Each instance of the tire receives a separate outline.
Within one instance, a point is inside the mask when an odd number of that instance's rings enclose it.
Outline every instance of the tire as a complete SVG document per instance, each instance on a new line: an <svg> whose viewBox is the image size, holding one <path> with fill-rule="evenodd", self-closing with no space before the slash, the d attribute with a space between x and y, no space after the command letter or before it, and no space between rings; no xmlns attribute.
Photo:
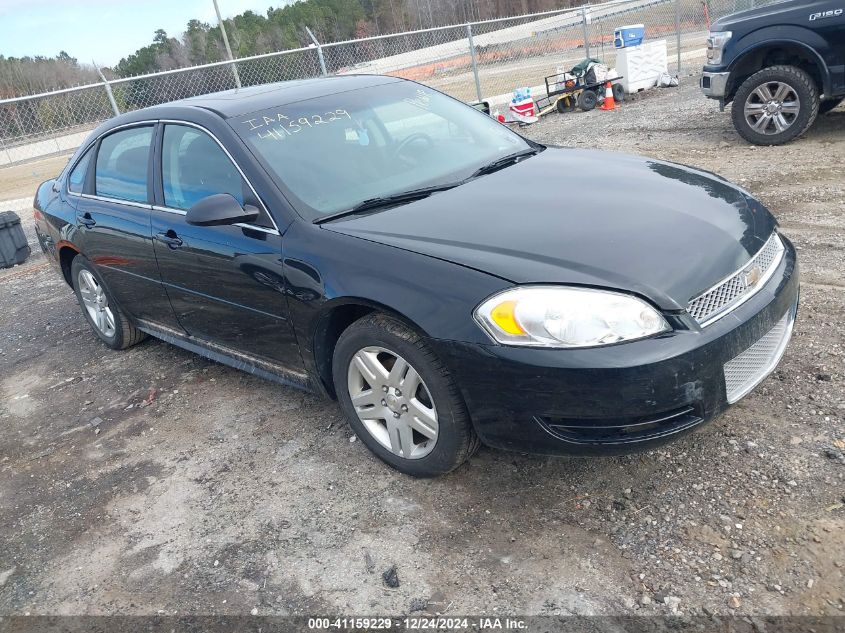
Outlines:
<svg viewBox="0 0 845 633"><path fill-rule="evenodd" d="M558 99L556 103L556 108L557 112L561 113L565 113L573 111L575 109L575 105L573 100L570 96L566 96Z"/></svg>
<svg viewBox="0 0 845 633"><path fill-rule="evenodd" d="M819 116L827 113L834 109L845 100L843 97L822 101L819 106Z"/></svg>
<svg viewBox="0 0 845 633"><path fill-rule="evenodd" d="M85 256L77 255L73 260L71 268L71 278L75 294L85 317L94 332L101 341L111 349L122 350L141 342L146 338L145 334L132 325L115 301L96 270ZM101 315L97 318L92 316L92 312Z"/></svg>
<svg viewBox="0 0 845 633"><path fill-rule="evenodd" d="M591 90L584 90L578 95L577 104L582 111L588 111L592 110L597 106L598 98L595 92Z"/></svg>
<svg viewBox="0 0 845 633"><path fill-rule="evenodd" d="M819 111L819 94L814 80L802 69L792 66L773 66L761 70L745 80L734 96L731 115L735 129L748 142L758 145L780 145L793 140L806 132L816 119ZM769 103L776 109L774 113L764 110ZM759 125L759 129L755 129L751 122ZM780 100L775 98L784 90Z"/></svg>
<svg viewBox="0 0 845 633"><path fill-rule="evenodd" d="M616 103L620 103L624 101L626 96L625 91L622 85L618 83L612 85L612 90L614 99Z"/></svg>
<svg viewBox="0 0 845 633"><path fill-rule="evenodd" d="M333 355L333 381L340 405L350 425L360 440L377 456L396 470L415 477L432 477L450 472L467 460L478 448L479 440L473 429L459 389L443 364L418 334L396 319L380 313L374 313L361 318L348 327L340 336ZM409 382L418 385L404 389ZM408 367L398 364L404 360Z"/></svg>

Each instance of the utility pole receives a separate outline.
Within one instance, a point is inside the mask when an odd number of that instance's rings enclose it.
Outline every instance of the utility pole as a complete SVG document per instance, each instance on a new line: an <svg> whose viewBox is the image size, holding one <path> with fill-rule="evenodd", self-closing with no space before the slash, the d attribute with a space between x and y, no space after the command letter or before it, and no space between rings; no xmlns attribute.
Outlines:
<svg viewBox="0 0 845 633"><path fill-rule="evenodd" d="M229 60L232 61L231 66L235 82L237 88L241 88L241 84L236 65L235 65L224 23L221 16L217 0L212 0L224 42L225 47Z"/></svg>

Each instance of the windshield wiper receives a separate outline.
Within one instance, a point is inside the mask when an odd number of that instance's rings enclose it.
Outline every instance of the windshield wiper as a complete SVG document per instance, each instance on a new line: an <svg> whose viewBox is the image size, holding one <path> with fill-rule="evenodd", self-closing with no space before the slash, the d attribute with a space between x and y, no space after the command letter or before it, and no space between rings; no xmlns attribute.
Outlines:
<svg viewBox="0 0 845 633"><path fill-rule="evenodd" d="M477 169L467 180L471 180L480 176L492 173L517 162L526 157L539 153L542 148L532 148L514 153L495 160L492 162Z"/></svg>
<svg viewBox="0 0 845 633"><path fill-rule="evenodd" d="M428 187L402 192L386 196L367 199L357 204L349 209L326 215L313 220L313 224L322 224L337 219L362 213L368 211L410 202L426 198L435 193L451 189L463 183L461 182L452 183Z"/></svg>

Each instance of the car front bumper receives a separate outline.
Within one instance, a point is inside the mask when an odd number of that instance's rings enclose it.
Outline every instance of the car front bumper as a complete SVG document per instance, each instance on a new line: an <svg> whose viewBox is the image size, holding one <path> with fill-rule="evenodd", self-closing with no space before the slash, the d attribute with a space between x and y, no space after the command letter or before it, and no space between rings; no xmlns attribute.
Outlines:
<svg viewBox="0 0 845 633"><path fill-rule="evenodd" d="M774 369L789 340L800 291L794 247L785 239L786 253L774 275L753 297L716 322L703 329L694 325L650 339L592 349L560 350L469 344L447 341L431 341L460 387L477 433L485 444L503 449L542 454L594 455L627 453L651 448L692 430L713 419L730 406L725 370L727 362L747 373L754 386ZM755 356L753 351L742 356L750 347L772 341L770 357L757 365L739 362ZM667 315L692 324L690 317Z"/></svg>
<svg viewBox="0 0 845 633"><path fill-rule="evenodd" d="M715 99L725 99L730 72L712 72L704 71L700 80L700 87L705 96Z"/></svg>

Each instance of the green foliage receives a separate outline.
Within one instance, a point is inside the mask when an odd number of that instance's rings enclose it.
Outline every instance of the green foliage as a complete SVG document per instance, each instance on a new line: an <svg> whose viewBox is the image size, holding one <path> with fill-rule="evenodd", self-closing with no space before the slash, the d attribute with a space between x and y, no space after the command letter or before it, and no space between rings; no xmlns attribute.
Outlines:
<svg viewBox="0 0 845 633"><path fill-rule="evenodd" d="M309 27L321 41L335 41L355 38L358 23L369 18L360 0L301 0L279 8L269 8L265 17L250 10L224 21L234 57L242 57L308 46L311 42L304 27ZM118 76L125 77L165 70L179 66L203 64L225 60L225 51L220 28L192 18L180 39L169 38L164 30L157 30L150 45L141 48L121 60L113 70Z"/></svg>

